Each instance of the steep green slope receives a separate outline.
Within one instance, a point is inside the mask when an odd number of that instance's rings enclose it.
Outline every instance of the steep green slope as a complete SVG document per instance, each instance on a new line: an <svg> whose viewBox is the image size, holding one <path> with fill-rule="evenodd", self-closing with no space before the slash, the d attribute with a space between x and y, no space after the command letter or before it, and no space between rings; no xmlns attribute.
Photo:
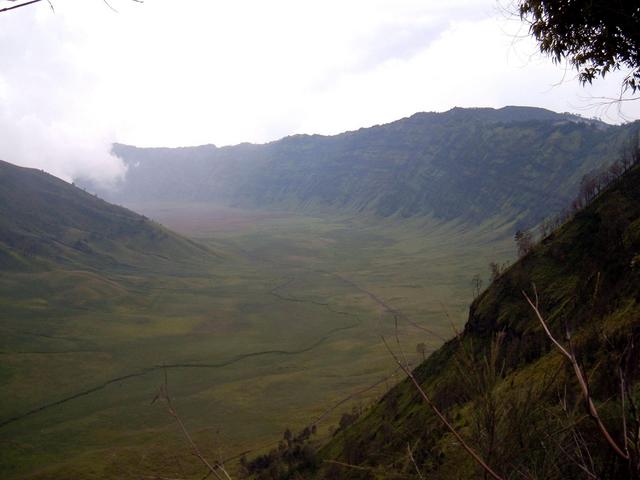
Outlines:
<svg viewBox="0 0 640 480"><path fill-rule="evenodd" d="M555 233L541 242L532 252L512 266L472 303L467 325L459 338L449 341L414 371L419 382L466 440L503 478L565 479L570 478L636 478L640 472L630 473L625 462L615 455L586 411L573 369L552 345L521 292L537 290L542 312L555 336L567 345L566 332L571 332L571 344L588 378L590 391L608 430L619 445L623 444L622 408L626 410L631 451L639 446L630 398L626 398L624 407L620 403L621 371L636 405L640 398L640 216L640 169L636 167ZM352 427L339 431L321 453L325 462L317 477L324 478L419 478L442 479L487 477L422 400L414 386L406 380L391 390Z"/></svg>
<svg viewBox="0 0 640 480"><path fill-rule="evenodd" d="M18 167L0 160L0 270L16 270L59 267L74 268L108 268L112 269L159 268L169 265L172 269L181 264L193 268L200 264L203 257L210 257L212 252L155 224L144 217L124 208L110 204L72 185L41 171Z"/></svg>
<svg viewBox="0 0 640 480"><path fill-rule="evenodd" d="M460 218L477 222L496 216L532 224L565 205L575 192L582 176L587 172L606 163L633 125L620 127L536 108L506 107L502 109L454 109L444 113L420 113L392 123L331 136L297 135L263 145L248 144L219 148L212 145L189 148L141 148L115 144L114 153L124 159L128 166L126 177L119 190L110 197L124 203L146 201L216 201L231 205L269 207L308 211L323 210L366 212L378 215L407 217L427 215L446 220Z"/></svg>

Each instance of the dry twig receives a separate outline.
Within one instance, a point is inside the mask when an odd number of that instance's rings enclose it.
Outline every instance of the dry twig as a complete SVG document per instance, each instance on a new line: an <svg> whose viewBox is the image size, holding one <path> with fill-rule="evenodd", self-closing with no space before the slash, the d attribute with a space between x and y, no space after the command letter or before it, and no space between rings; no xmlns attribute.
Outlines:
<svg viewBox="0 0 640 480"><path fill-rule="evenodd" d="M525 292L522 292L525 298L531 307L542 326L546 334L559 351L571 364L581 389L587 408L589 414L596 423L600 431L607 442L616 454L626 461L630 460L629 454L624 451L613 438L602 421L591 396L587 378L580 365L570 344L568 349L563 346L553 335L550 330L539 309L538 304L537 292L534 285L534 291L536 298L535 304ZM569 331L567 335L570 341Z"/></svg>
<svg viewBox="0 0 640 480"><path fill-rule="evenodd" d="M449 422L446 418L423 389L411 371L404 365L390 348L385 339L381 338L390 354L414 385L422 397L443 424L454 436L465 450L481 468L495 480L503 480L501 476L496 473L479 455L474 449L470 447L454 427Z"/></svg>
<svg viewBox="0 0 640 480"><path fill-rule="evenodd" d="M418 475L421 480L425 480L416 462L412 452L410 444L407 444L407 449L409 458L411 461Z"/></svg>
<svg viewBox="0 0 640 480"><path fill-rule="evenodd" d="M164 382L160 387L159 391L151 402L152 404L157 400L162 400L166 403L169 414L175 419L188 443L191 446L193 453L208 470L207 474L205 478L212 474L219 480L232 480L221 461L212 465L202 453L200 449L193 439L173 405L168 390L168 386L166 370L164 371Z"/></svg>

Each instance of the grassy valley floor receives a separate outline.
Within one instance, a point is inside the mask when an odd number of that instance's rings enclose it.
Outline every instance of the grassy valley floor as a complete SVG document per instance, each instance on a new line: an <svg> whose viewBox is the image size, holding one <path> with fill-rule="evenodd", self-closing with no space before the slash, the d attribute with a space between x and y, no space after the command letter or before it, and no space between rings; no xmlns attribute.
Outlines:
<svg viewBox="0 0 640 480"><path fill-rule="evenodd" d="M177 425L161 402L151 403L166 375L173 404L202 449L212 459L234 459L246 451L271 447L288 427L295 431L317 421L320 435L326 435L345 410L376 398L395 382L394 366L379 337L395 335L396 325L403 350L415 364L423 358L416 353L416 344L425 342L427 355L451 335L452 325L462 326L474 288L472 280L476 273L487 279L489 262L509 260L513 250L509 226L496 221L472 227L428 220L369 220L349 217L309 216L244 211L200 204L138 205L133 208L217 251L216 261L208 259L196 273L161 271L146 273L119 271L98 272L59 270L33 273L2 273L0 281L0 478L146 478L203 475Z"/></svg>

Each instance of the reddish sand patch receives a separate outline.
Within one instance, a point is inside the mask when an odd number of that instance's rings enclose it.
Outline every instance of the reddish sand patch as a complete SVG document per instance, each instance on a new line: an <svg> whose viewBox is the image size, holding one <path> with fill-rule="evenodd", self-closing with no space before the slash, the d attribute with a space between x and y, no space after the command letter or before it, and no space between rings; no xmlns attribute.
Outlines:
<svg viewBox="0 0 640 480"><path fill-rule="evenodd" d="M127 205L133 210L144 215L179 233L187 235L204 235L212 232L241 230L269 220L290 217L290 213L280 212L252 211L209 204L192 203L194 204L153 204L141 203Z"/></svg>

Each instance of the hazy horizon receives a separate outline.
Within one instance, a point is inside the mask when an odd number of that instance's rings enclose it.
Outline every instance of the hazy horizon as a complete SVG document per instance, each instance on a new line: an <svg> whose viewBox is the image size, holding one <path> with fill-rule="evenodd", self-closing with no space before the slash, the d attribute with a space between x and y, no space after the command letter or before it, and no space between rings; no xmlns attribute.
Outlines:
<svg viewBox="0 0 640 480"><path fill-rule="evenodd" d="M106 183L121 177L126 169L120 160L110 154L111 143L169 147L214 144L219 147L244 143L265 143L296 134L330 135L386 123L420 112L476 107L530 106L594 117L613 124L640 118L640 102L628 102L605 110L598 98L617 96L623 72L616 72L583 88L575 78L575 72L540 55L525 26L502 2L491 0L446 3L413 0L389 1L315 2L302 5L294 1L191 2L187 9L162 0L140 4L126 0L113 1L117 14L100 1L54 1L55 13L45 1L0 15L0 100L0 125L6 133L0 149L0 158L20 165L41 168L68 180L82 176Z"/></svg>

